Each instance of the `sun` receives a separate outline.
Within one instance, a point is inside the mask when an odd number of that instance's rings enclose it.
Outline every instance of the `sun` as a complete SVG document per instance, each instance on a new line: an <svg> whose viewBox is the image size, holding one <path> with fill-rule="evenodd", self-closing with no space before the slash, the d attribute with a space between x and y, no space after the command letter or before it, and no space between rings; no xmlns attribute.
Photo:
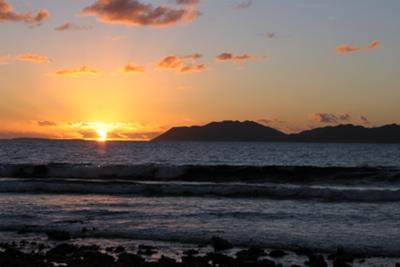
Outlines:
<svg viewBox="0 0 400 267"><path fill-rule="evenodd" d="M107 134L106 130L102 129L97 129L97 134L98 136L97 141L102 142L108 141L107 140Z"/></svg>

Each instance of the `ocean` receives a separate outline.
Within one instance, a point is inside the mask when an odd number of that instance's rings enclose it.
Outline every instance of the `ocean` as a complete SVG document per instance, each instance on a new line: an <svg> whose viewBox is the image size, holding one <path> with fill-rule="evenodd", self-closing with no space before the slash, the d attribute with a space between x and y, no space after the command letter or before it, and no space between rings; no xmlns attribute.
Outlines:
<svg viewBox="0 0 400 267"><path fill-rule="evenodd" d="M18 233L40 235L49 230L68 230L76 240L84 238L92 240L142 240L183 244L206 244L212 236L219 236L229 240L237 246L260 246L269 248L306 249L329 253L341 247L355 254L374 256L400 257L400 144L343 144L191 142L107 142L83 141L3 140L0 145L0 242Z"/></svg>

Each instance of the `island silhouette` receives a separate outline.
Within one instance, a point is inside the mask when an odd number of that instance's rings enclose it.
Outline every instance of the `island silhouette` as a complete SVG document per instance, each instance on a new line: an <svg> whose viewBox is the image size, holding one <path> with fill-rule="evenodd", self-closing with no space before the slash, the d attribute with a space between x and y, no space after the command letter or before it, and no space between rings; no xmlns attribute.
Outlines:
<svg viewBox="0 0 400 267"><path fill-rule="evenodd" d="M400 125L394 124L368 128L363 126L350 124L322 127L291 134L287 134L275 129L253 121L222 121L218 122L212 122L202 126L178 127L174 127L153 139L152 141L206 141L259 142L295 142L338 143L400 143Z"/></svg>

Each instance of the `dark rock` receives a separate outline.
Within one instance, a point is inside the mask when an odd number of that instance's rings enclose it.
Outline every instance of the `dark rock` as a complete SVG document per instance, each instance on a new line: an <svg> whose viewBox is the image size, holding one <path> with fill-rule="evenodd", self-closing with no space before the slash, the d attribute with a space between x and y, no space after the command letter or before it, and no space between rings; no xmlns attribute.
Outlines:
<svg viewBox="0 0 400 267"><path fill-rule="evenodd" d="M305 248L299 248L294 251L296 254L301 256L306 255L311 255L312 253L313 252L309 249Z"/></svg>
<svg viewBox="0 0 400 267"><path fill-rule="evenodd" d="M62 260L63 260L69 255L77 251L77 247L73 246L74 245L64 243L64 244L57 245L57 246L49 250L46 254L46 258L47 258L53 261Z"/></svg>
<svg viewBox="0 0 400 267"><path fill-rule="evenodd" d="M68 266L81 267L110 267L114 266L114 259L112 256L96 251L88 251L79 257L75 257L72 261L68 263Z"/></svg>
<svg viewBox="0 0 400 267"><path fill-rule="evenodd" d="M117 263L121 265L134 266L141 266L144 264L144 260L141 256L130 253L122 253L118 255L118 259Z"/></svg>
<svg viewBox="0 0 400 267"><path fill-rule="evenodd" d="M332 260L336 260L342 262L347 262L349 263L354 261L353 257L347 253L345 251L343 248L338 248L336 252L335 253L328 256L328 259Z"/></svg>
<svg viewBox="0 0 400 267"><path fill-rule="evenodd" d="M340 259L335 259L333 263L333 267L349 267L353 266L351 264Z"/></svg>
<svg viewBox="0 0 400 267"><path fill-rule="evenodd" d="M4 252L0 252L0 266L9 267L49 267L49 265L44 262L43 259L40 255L36 254L27 254L23 253L16 249L12 248L7 248Z"/></svg>
<svg viewBox="0 0 400 267"><path fill-rule="evenodd" d="M125 248L123 246L119 246L115 248L114 253L120 254L119 253L125 252Z"/></svg>
<svg viewBox="0 0 400 267"><path fill-rule="evenodd" d="M321 255L308 255L309 261L308 260L308 265L311 267L327 267L328 265L323 256Z"/></svg>
<svg viewBox="0 0 400 267"><path fill-rule="evenodd" d="M144 245L139 245L138 248L138 254L145 255L149 256L156 253L156 247Z"/></svg>
<svg viewBox="0 0 400 267"><path fill-rule="evenodd" d="M139 245L138 248L140 250L148 250L148 249L152 250L156 250L157 248L153 246L143 245Z"/></svg>
<svg viewBox="0 0 400 267"><path fill-rule="evenodd" d="M159 260L158 262L160 266L167 267L173 267L177 266L177 264L176 260L168 257L162 256Z"/></svg>
<svg viewBox="0 0 400 267"><path fill-rule="evenodd" d="M226 255L218 253L208 253L206 256L207 259L213 263L213 266L233 266L235 259Z"/></svg>
<svg viewBox="0 0 400 267"><path fill-rule="evenodd" d="M269 254L270 257L275 258L283 257L284 256L288 254L285 251L281 250L272 250Z"/></svg>
<svg viewBox="0 0 400 267"><path fill-rule="evenodd" d="M75 252L75 256L79 256L79 257L83 256L88 253L95 253L99 251L100 247L96 245L85 245L78 247Z"/></svg>
<svg viewBox="0 0 400 267"><path fill-rule="evenodd" d="M45 245L43 243L39 243L41 244L38 244L38 250L41 251L45 249Z"/></svg>
<svg viewBox="0 0 400 267"><path fill-rule="evenodd" d="M211 243L214 249L217 251L225 250L233 248L233 245L228 241L222 238L215 236L214 235L211 239Z"/></svg>
<svg viewBox="0 0 400 267"><path fill-rule="evenodd" d="M210 267L209 262L208 264L209 260L205 255L205 257L201 257L197 256L198 257L190 256L183 256L181 260L182 260L182 262L183 266L188 267Z"/></svg>
<svg viewBox="0 0 400 267"><path fill-rule="evenodd" d="M191 249L183 251L183 255L189 256L193 256L198 254L199 253L198 251L193 249Z"/></svg>
<svg viewBox="0 0 400 267"><path fill-rule="evenodd" d="M236 253L236 258L240 261L257 261L260 257L268 255L265 252L265 251L259 248L249 248L251 249L243 250L242 250Z"/></svg>
<svg viewBox="0 0 400 267"><path fill-rule="evenodd" d="M48 238L52 240L63 241L71 239L71 237L69 233L65 231L53 230L55 231L50 231L46 232L46 234L48 237Z"/></svg>
<svg viewBox="0 0 400 267"><path fill-rule="evenodd" d="M400 263L396 263L395 267L400 267Z"/></svg>
<svg viewBox="0 0 400 267"><path fill-rule="evenodd" d="M277 267L280 265L276 265L275 262L272 261L268 259L263 259L265 260L258 261L256 266L259 267Z"/></svg>

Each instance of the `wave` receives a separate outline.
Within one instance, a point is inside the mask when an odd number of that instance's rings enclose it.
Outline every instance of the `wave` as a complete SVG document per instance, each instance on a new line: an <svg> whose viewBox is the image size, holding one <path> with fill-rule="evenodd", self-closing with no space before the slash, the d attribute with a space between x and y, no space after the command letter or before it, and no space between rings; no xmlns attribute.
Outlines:
<svg viewBox="0 0 400 267"><path fill-rule="evenodd" d="M387 202L400 200L400 187L394 188L376 188L366 187L362 188L348 187L315 186L297 185L271 184L219 183L183 183L161 182L132 182L114 181L110 182L98 181L68 180L24 179L0 179L0 193L23 193L70 194L124 195L129 196L168 197L174 196L195 197L215 197L238 198L257 198L274 199L297 200L309 200L318 199L323 201L342 202Z"/></svg>
<svg viewBox="0 0 400 267"><path fill-rule="evenodd" d="M162 180L217 182L244 182L248 183L255 182L292 183L321 183L358 184L361 182L400 182L400 169L387 167L327 167L305 166L252 166L230 165L162 165L154 164L132 165L104 165L51 163L42 165L26 164L0 164L0 177L17 178L68 178L91 179L113 179L157 181Z"/></svg>

